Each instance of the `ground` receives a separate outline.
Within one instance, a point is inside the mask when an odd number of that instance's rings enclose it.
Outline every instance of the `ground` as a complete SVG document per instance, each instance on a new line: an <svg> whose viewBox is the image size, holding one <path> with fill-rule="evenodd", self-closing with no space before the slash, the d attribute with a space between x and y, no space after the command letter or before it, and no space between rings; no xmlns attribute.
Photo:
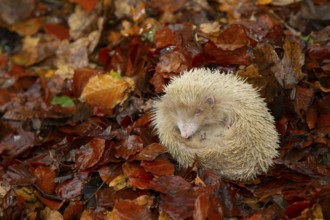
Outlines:
<svg viewBox="0 0 330 220"><path fill-rule="evenodd" d="M0 7L0 219L213 219L330 219L329 203L330 199L330 5L326 0L256 0L191 0L88 0L55 1L47 0L3 0ZM211 170L198 169L198 160L190 169L181 169L159 142L150 125L150 114L152 99L162 94L163 88L171 77L193 67L204 67L218 69L229 74L238 74L259 89L276 120L276 125L281 140L278 158L270 171L250 182L232 181L221 177Z"/></svg>

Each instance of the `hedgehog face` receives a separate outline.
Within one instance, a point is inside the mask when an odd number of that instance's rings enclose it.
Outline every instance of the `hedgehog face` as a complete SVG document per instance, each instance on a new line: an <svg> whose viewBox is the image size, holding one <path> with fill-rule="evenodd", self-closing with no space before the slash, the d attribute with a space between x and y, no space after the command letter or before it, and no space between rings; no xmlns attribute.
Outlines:
<svg viewBox="0 0 330 220"><path fill-rule="evenodd" d="M185 105L180 105L173 109L173 116L176 126L176 128L182 138L187 139L191 138L194 134L204 128L204 127L212 125L215 121L213 117L213 109L215 102L213 95L208 97L204 98L202 102L198 103L189 103Z"/></svg>

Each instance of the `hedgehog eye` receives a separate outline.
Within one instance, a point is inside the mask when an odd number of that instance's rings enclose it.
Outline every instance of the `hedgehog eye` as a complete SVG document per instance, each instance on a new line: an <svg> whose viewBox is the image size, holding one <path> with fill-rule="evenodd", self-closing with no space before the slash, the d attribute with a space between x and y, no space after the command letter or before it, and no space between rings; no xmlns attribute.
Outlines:
<svg viewBox="0 0 330 220"><path fill-rule="evenodd" d="M199 108L198 107L195 111L194 115L197 116L201 115L201 114L203 111L203 109Z"/></svg>

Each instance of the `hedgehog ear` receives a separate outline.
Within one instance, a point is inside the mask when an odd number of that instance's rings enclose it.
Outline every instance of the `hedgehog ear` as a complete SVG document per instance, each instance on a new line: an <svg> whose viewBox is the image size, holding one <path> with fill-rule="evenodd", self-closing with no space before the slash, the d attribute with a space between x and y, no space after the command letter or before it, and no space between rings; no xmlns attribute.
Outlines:
<svg viewBox="0 0 330 220"><path fill-rule="evenodd" d="M213 107L215 103L215 100L213 96L210 96L206 98L206 103L211 107Z"/></svg>

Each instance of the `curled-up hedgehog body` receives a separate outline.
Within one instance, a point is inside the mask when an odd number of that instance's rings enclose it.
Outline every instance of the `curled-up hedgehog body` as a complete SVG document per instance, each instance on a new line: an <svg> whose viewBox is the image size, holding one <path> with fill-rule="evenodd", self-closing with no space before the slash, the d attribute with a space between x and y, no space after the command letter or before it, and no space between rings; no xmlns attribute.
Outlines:
<svg viewBox="0 0 330 220"><path fill-rule="evenodd" d="M152 123L157 132L161 143L167 148L169 153L175 158L182 167L190 167L197 157L200 166L215 170L224 177L235 180L251 180L259 174L266 172L273 163L273 158L279 155L277 151L279 140L274 124L274 120L267 107L257 90L236 75L222 73L205 69L192 69L173 79L165 88L165 94L155 102Z"/></svg>

